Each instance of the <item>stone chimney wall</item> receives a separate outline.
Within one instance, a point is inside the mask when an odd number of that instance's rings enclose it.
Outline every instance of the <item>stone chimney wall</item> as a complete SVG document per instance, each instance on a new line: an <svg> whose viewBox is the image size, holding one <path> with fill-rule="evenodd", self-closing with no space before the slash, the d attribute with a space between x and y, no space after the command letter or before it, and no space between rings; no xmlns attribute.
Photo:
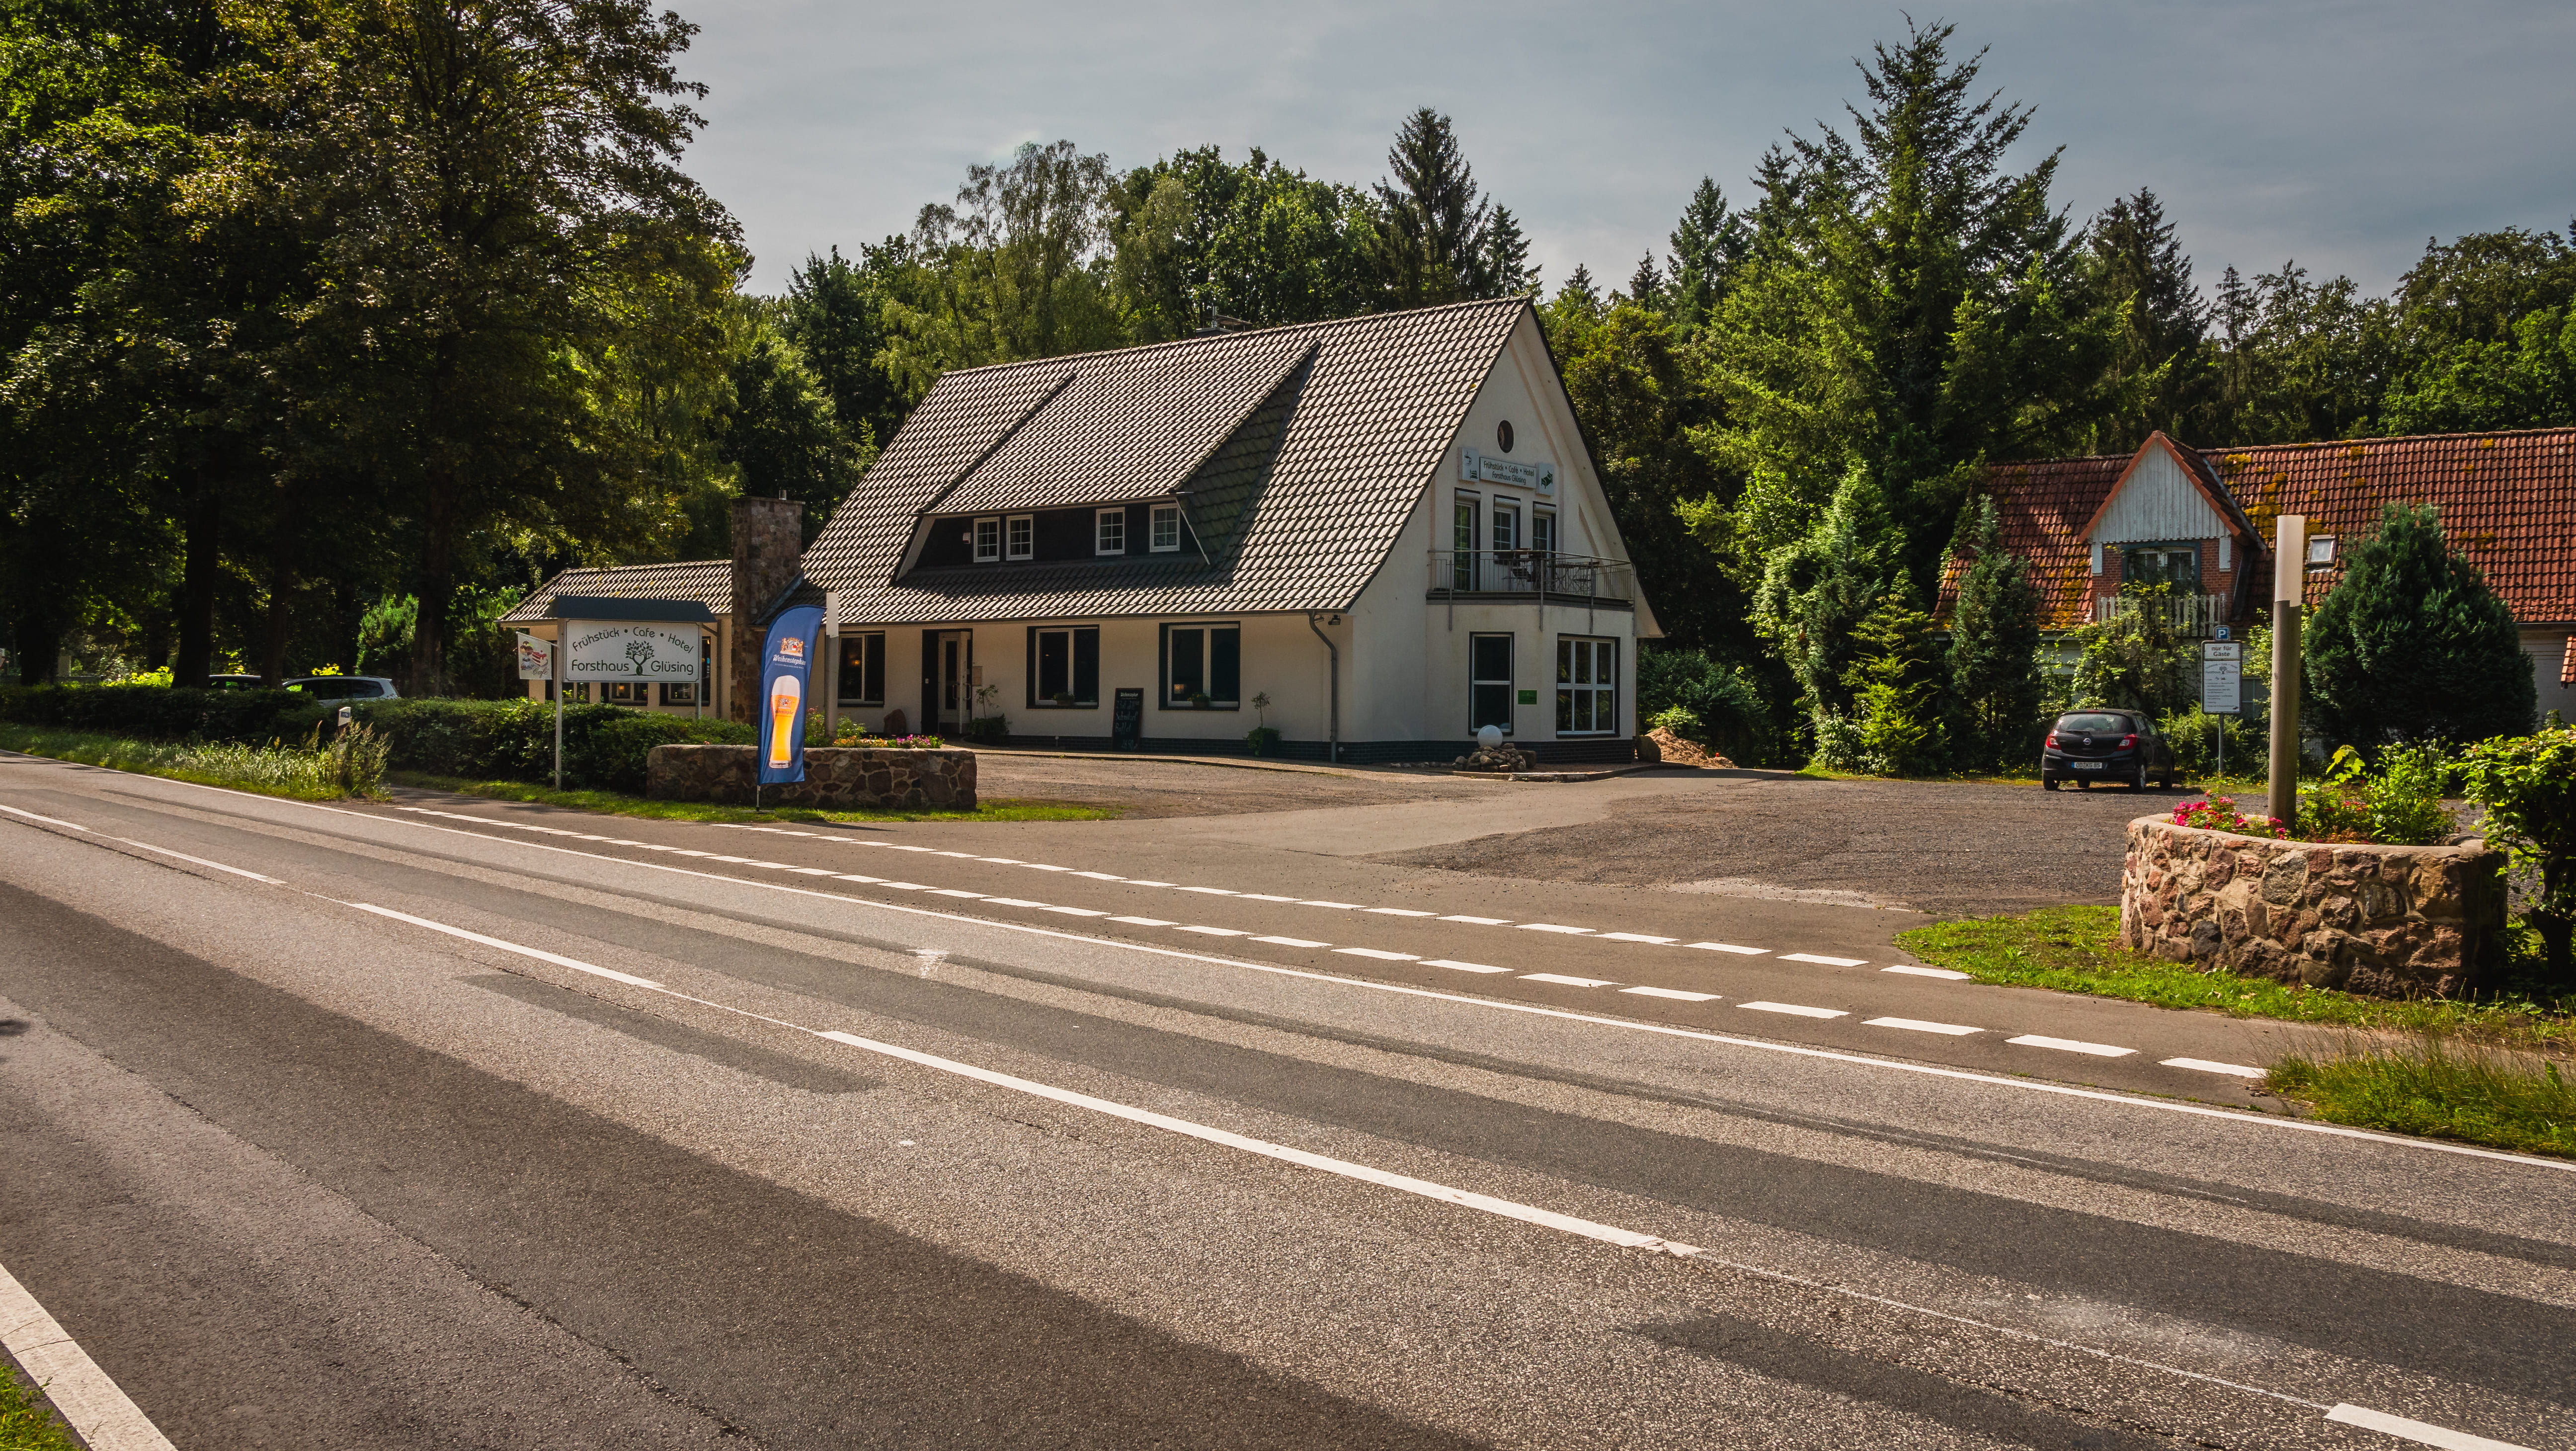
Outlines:
<svg viewBox="0 0 2576 1451"><path fill-rule="evenodd" d="M774 498L742 497L732 503L732 641L727 665L728 715L735 720L750 723L759 684L765 632L758 624L759 616L797 578L801 565L801 502Z"/></svg>

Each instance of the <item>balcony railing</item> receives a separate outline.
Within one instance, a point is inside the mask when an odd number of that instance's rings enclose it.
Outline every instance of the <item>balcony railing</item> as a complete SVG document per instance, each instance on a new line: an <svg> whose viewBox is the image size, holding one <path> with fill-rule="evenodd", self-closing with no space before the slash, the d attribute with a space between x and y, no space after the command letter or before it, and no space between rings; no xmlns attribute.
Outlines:
<svg viewBox="0 0 2576 1451"><path fill-rule="evenodd" d="M1479 551L1435 550L1429 552L1429 589L1432 598L1494 595L1562 599L1577 603L1634 602L1634 568L1623 561L1529 550Z"/></svg>
<svg viewBox="0 0 2576 1451"><path fill-rule="evenodd" d="M2231 623L2231 602L2229 596L2210 594L2126 595L2096 598L2093 602L2093 620L2102 624L2145 608L2160 616L2175 634L2186 638L2209 638L2217 627Z"/></svg>

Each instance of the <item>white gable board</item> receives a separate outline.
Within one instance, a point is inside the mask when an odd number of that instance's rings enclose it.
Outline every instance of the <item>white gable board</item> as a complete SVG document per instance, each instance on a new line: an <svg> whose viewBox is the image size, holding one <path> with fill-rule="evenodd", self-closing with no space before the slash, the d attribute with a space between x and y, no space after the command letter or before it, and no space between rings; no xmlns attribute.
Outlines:
<svg viewBox="0 0 2576 1451"><path fill-rule="evenodd" d="M2230 527L2167 449L2150 444L2109 503L2091 537L2092 543L2115 545L2232 537Z"/></svg>

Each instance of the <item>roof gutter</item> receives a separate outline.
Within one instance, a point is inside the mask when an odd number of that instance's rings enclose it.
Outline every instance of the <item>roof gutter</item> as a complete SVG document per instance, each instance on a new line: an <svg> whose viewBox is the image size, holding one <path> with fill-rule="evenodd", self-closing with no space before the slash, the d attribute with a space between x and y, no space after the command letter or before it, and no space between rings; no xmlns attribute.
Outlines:
<svg viewBox="0 0 2576 1451"><path fill-rule="evenodd" d="M1316 613L1308 612L1305 617L1310 629L1327 648L1330 689L1328 760L1337 763L1339 734L1338 715L1338 651L1336 646L1316 623ZM1332 618L1337 624L1340 617L1337 612Z"/></svg>

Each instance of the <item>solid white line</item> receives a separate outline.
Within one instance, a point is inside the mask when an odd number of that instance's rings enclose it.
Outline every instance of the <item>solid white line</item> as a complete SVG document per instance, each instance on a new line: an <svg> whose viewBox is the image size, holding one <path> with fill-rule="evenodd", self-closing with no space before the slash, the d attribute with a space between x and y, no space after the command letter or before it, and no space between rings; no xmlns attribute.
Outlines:
<svg viewBox="0 0 2576 1451"><path fill-rule="evenodd" d="M0 1343L91 1451L176 1451L169 1440L14 1277L0 1265Z"/></svg>
<svg viewBox="0 0 2576 1451"><path fill-rule="evenodd" d="M1046 872L1067 872L1072 869L1066 867L1032 862L1021 863L1029 868ZM930 850L927 848L914 848L918 850Z"/></svg>
<svg viewBox="0 0 2576 1451"><path fill-rule="evenodd" d="M1741 955L1767 955L1768 950L1719 942L1709 941L1686 944L1690 948L1716 951Z"/></svg>
<svg viewBox="0 0 2576 1451"><path fill-rule="evenodd" d="M2116 1105L2123 1108L2211 1119L2255 1131L2303 1133L2413 1150L2500 1162L2537 1170L2576 1174L2576 1161L2555 1160L2272 1115L2262 1115L2142 1095L1885 1058L1865 1054L1495 998L1468 996L1435 989L1295 968L882 901L538 843L513 841L459 828L165 778L143 778L154 782L223 794L266 807L284 806L349 817L374 825L396 823L493 844L567 855L638 870L691 877L715 884L779 892L904 915L928 917L961 926L1025 934L1363 990L1416 997L1492 1011L1521 1014L1888 1071ZM422 807L401 810L480 822L486 820Z"/></svg>
<svg viewBox="0 0 2576 1451"><path fill-rule="evenodd" d="M1984 1031L1978 1028L1897 1017L1882 1017L1864 1021L1864 1025L1893 1028L1954 1036L1965 1036Z"/></svg>
<svg viewBox="0 0 2576 1451"><path fill-rule="evenodd" d="M1091 879L1112 882L1124 881L1122 877L1112 874L1094 871L1077 871L1072 875ZM958 855L967 855L960 852Z"/></svg>
<svg viewBox="0 0 2576 1451"><path fill-rule="evenodd" d="M839 1031L825 1031L819 1036L859 1049L999 1087L1311 1169L1623 1247L1688 1257L1701 1253L1696 1247L1572 1216L1302 1150Z"/></svg>
<svg viewBox="0 0 2576 1451"><path fill-rule="evenodd" d="M1782 960L1845 967L1850 967L1866 965L1866 960L1802 953L1792 953L1782 955Z"/></svg>
<svg viewBox="0 0 2576 1451"><path fill-rule="evenodd" d="M601 967L571 958L390 909L359 902L345 902L341 904L361 911L406 922L421 927L509 952L548 962L582 972L639 987L659 989L663 986L657 981Z"/></svg>
<svg viewBox="0 0 2576 1451"><path fill-rule="evenodd" d="M1415 955L1363 947L1348 947L1334 950L1343 955L1353 955L1380 960L1395 961L1416 961L1420 959Z"/></svg>
<svg viewBox="0 0 2576 1451"><path fill-rule="evenodd" d="M2326 1415L2326 1421L2364 1428L2448 1451L2531 1451L2515 1444L2478 1436L2433 1424L2408 1419L2347 1403L2335 1405Z"/></svg>
<svg viewBox="0 0 2576 1451"><path fill-rule="evenodd" d="M1649 986L1635 986L1622 989L1622 994L1646 996L1680 1001L1701 1002L1717 1000L1719 995L1678 990Z"/></svg>
<svg viewBox="0 0 2576 1451"><path fill-rule="evenodd" d="M1518 975L1520 980L1590 988L1611 985L1613 980L1603 980L1560 974L1539 972Z"/></svg>
<svg viewBox="0 0 2576 1451"><path fill-rule="evenodd" d="M75 831L87 833L91 829L77 824L41 815L10 806L0 805L0 810L18 816Z"/></svg>
<svg viewBox="0 0 2576 1451"><path fill-rule="evenodd" d="M1263 943L1303 948L1321 948L1331 946L1326 942L1275 935L1254 936L1251 940Z"/></svg>
<svg viewBox="0 0 2576 1451"><path fill-rule="evenodd" d="M1903 964L1882 967L1881 972L1960 981L1970 980L1970 974L1958 971Z"/></svg>
<svg viewBox="0 0 2576 1451"><path fill-rule="evenodd" d="M1277 903L1294 903L1297 899L1290 895L1272 894L1244 893L1242 896L1244 900L1272 902Z"/></svg>
<svg viewBox="0 0 2576 1451"><path fill-rule="evenodd" d="M2259 1079L2265 1076L2265 1069L2195 1058L2179 1057L2161 1061L2161 1066L2165 1066L2197 1071L2224 1074L2249 1079Z"/></svg>
<svg viewBox="0 0 2576 1451"><path fill-rule="evenodd" d="M2117 1046L2031 1034L2006 1039L2008 1043L2109 1058L2133 1055L2136 1050Z"/></svg>
<svg viewBox="0 0 2576 1451"><path fill-rule="evenodd" d="M1298 900L1297 905L1306 905L1345 910L1360 910L1361 904L1346 903L1314 899Z"/></svg>
<svg viewBox="0 0 2576 1451"><path fill-rule="evenodd" d="M1678 938L1621 932L1599 934L1602 940L1607 940L1642 943L1657 945L1671 945L1677 942Z"/></svg>
<svg viewBox="0 0 2576 1451"><path fill-rule="evenodd" d="M1484 974L1500 974L1510 972L1508 968L1447 959L1430 959L1424 965Z"/></svg>
<svg viewBox="0 0 2576 1451"><path fill-rule="evenodd" d="M1174 883L1169 882L1139 879L1129 879L1126 884L1143 887L1159 888L1172 887Z"/></svg>
<svg viewBox="0 0 2576 1451"><path fill-rule="evenodd" d="M110 838L149 851L205 867L273 885L285 885L280 879L132 839Z"/></svg>
<svg viewBox="0 0 2576 1451"><path fill-rule="evenodd" d="M1593 929L1547 923L1522 923L1518 925L1519 930L1532 930L1550 933L1574 935L1589 935Z"/></svg>
<svg viewBox="0 0 2576 1451"><path fill-rule="evenodd" d="M1751 1001L1737 1005L1742 1008L1759 1011L1823 1019L1837 1018L1848 1015L1845 1011L1764 1001Z"/></svg>

